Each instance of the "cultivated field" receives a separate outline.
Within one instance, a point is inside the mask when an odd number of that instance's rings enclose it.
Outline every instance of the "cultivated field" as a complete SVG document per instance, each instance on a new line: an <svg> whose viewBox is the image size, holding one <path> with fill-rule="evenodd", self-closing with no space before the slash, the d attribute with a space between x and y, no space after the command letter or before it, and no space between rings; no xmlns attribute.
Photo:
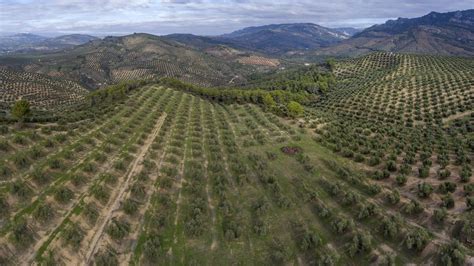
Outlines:
<svg viewBox="0 0 474 266"><path fill-rule="evenodd" d="M339 62L332 68L337 84L327 81L323 95L297 119L283 119L253 104L217 104L217 92L210 89L198 90L202 97L176 89L151 85L132 90L121 100L110 91L98 96L90 108L64 116L57 122L0 125L0 265L38 264L43 265L190 265L268 264L289 265L388 265L421 264L460 265L473 262L474 188L472 177L474 68L472 60L455 58L376 53L362 58ZM316 70L304 73L304 89L313 88L311 80L321 82L323 75ZM118 71L113 74L124 79L136 74Z"/></svg>
<svg viewBox="0 0 474 266"><path fill-rule="evenodd" d="M18 131L11 127L2 127L0 203L2 207L0 264L56 263L70 265L93 263L98 265L215 264L336 264L397 263L437 261L441 248L450 242L451 237L438 226L424 224L419 214L398 211L419 200L407 201L407 196L374 183L357 163L341 157L317 143L311 130L300 128L253 105L220 105L176 90L149 86L134 91L127 100L110 111L64 126L58 124L32 125ZM468 244L463 226L459 237L464 246ZM467 215L464 205L457 216L451 216L446 220Z"/></svg>
<svg viewBox="0 0 474 266"><path fill-rule="evenodd" d="M24 99L28 101L37 109L45 110L55 108L55 109L62 108L77 104L84 100L88 91L76 83L71 81L52 78L45 75L27 72L20 72L0 69L0 109L9 109L14 102L20 99Z"/></svg>

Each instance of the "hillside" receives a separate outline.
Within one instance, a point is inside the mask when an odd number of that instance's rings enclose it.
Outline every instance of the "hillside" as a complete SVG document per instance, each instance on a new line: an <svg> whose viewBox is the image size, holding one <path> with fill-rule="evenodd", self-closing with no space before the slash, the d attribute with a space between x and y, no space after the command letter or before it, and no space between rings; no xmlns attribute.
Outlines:
<svg viewBox="0 0 474 266"><path fill-rule="evenodd" d="M32 45L43 41L47 39L47 37L39 36L40 35L30 34L25 33L23 34L17 34L4 36L0 36L0 54L17 51L16 50L19 48Z"/></svg>
<svg viewBox="0 0 474 266"><path fill-rule="evenodd" d="M217 40L232 43L234 46L264 53L276 55L288 53L292 53L330 46L350 37L342 32L310 23L296 23L294 24L279 24L245 28L231 33L220 36Z"/></svg>
<svg viewBox="0 0 474 266"><path fill-rule="evenodd" d="M60 50L69 48L86 43L93 40L97 40L98 38L93 36L80 34L76 34L66 35L50 38L42 36L31 34L17 34L13 35L5 36L0 36L0 54L24 53L39 52L48 52Z"/></svg>
<svg viewBox="0 0 474 266"><path fill-rule="evenodd" d="M13 103L19 99L24 99L28 101L37 109L50 111L57 108L63 108L81 103L85 98L88 92L85 88L72 81L50 77L42 74L4 70L0 70L0 110L9 110Z"/></svg>
<svg viewBox="0 0 474 266"><path fill-rule="evenodd" d="M383 24L370 27L355 35L351 38L331 47L313 52L317 55L352 56L375 51L383 51L409 53L464 56L474 56L474 10L471 10L442 13L432 12L422 17L410 19L402 18L395 20L390 20Z"/></svg>
<svg viewBox="0 0 474 266"><path fill-rule="evenodd" d="M85 110L64 111L61 123L34 124L18 129L11 125L2 126L0 178L0 263L5 264L78 264L101 263L138 265L175 264L302 264L364 265L369 263L430 264L453 261L460 265L473 260L472 211L473 207L472 152L473 68L473 59L376 53L360 58L336 62L332 67L338 83L300 117L277 117L261 98L274 94L276 101L290 101L280 92L260 92L251 97L239 91L236 96L256 104L232 101L231 91L224 92L225 102L218 99L217 90L182 87L170 88L152 85L133 90L116 101L96 102ZM311 71L293 73L287 77L310 76ZM113 91L102 93L113 98Z"/></svg>
<svg viewBox="0 0 474 266"><path fill-rule="evenodd" d="M225 85L231 81L237 83L243 80L246 73L250 72L254 68L234 61L224 60L218 57L203 52L166 38L145 34L135 34L122 37L108 37L102 40L96 40L66 51L39 55L28 55L13 57L3 57L0 61L0 65L14 70L31 72L73 80L88 89L94 89L122 81L134 79L150 79L162 77L174 77L186 81L208 86L213 85Z"/></svg>

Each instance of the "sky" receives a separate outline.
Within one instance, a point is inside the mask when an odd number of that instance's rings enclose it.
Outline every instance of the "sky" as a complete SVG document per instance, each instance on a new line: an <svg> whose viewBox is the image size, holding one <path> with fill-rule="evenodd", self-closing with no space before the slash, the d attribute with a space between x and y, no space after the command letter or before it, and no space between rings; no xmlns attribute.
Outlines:
<svg viewBox="0 0 474 266"><path fill-rule="evenodd" d="M111 35L122 35L137 32L144 32L161 35L173 33L189 33L203 35L215 35L229 32L245 27L269 24L309 22L329 27L350 27L363 28L401 17L409 18L422 16L432 11L445 12L474 8L474 0L314 0L216 0L212 1L208 0L0 0L0 33L13 33L24 32L51 35L62 33L86 33L100 36Z"/></svg>

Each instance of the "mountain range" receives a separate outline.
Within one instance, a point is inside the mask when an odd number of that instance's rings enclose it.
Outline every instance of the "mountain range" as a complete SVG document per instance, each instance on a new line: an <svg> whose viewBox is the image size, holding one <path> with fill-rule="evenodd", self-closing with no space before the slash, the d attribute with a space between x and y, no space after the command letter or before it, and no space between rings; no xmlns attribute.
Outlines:
<svg viewBox="0 0 474 266"><path fill-rule="evenodd" d="M349 28L331 29L308 23L270 25L246 28L231 33L218 36L199 36L188 34L175 34L162 36L140 33L125 36L100 38L87 35L67 35L51 38L30 34L19 34L0 37L0 51L4 53L0 58L0 68L16 73L31 72L50 77L73 81L90 90L131 79L151 79L165 76L172 77L203 86L225 86L245 83L252 75L300 65L316 58L355 56L376 51L387 51L391 52L464 56L474 56L474 10L444 13L431 13L419 18L390 20L383 24L373 26L361 31Z"/></svg>
<svg viewBox="0 0 474 266"><path fill-rule="evenodd" d="M310 23L276 24L244 28L230 33L217 36L200 36L189 34L173 34L164 36L160 38L178 42L192 49L204 51L218 47L225 47L245 52L255 53L272 57L281 57L290 58L294 55L323 56L355 56L375 51L383 51L409 53L434 54L464 56L474 56L474 9L469 10L444 13L433 12L418 18L401 18L394 20L389 20L383 24L373 26L363 30L351 28L329 28ZM88 35L75 34L49 38L32 34L16 34L8 36L0 36L0 53L7 54L32 52L36 51L47 52L69 49L75 46L85 44L99 38Z"/></svg>
<svg viewBox="0 0 474 266"><path fill-rule="evenodd" d="M356 34L352 37L333 46L314 51L314 54L321 55L344 56L354 56L367 53L374 51L384 51L404 53L430 54L464 56L474 56L474 9L469 10L443 13L432 12L422 17L409 19L405 18L400 18L396 20L390 20L383 24L370 27Z"/></svg>
<svg viewBox="0 0 474 266"><path fill-rule="evenodd" d="M166 36L180 42L199 48L215 45L227 45L239 49L262 53L275 56L294 53L296 51L305 51L317 49L330 46L338 43L343 40L350 38L352 34L358 32L358 29L348 28L334 29L328 28L312 23L296 23L294 24L276 24L254 27L249 27L226 34L218 36L212 36L206 37L187 34L174 34Z"/></svg>
<svg viewBox="0 0 474 266"><path fill-rule="evenodd" d="M3 36L0 36L0 54L22 53L35 52L39 51L44 52L55 51L63 49L67 49L72 47L86 43L93 40L97 40L98 38L90 35L78 34L64 35L56 37L46 37L38 35L27 33L16 34Z"/></svg>

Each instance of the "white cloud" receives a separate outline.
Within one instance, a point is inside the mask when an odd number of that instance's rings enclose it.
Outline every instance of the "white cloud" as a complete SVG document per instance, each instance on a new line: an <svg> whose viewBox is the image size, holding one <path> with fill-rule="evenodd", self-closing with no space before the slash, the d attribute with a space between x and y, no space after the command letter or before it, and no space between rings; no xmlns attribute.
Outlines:
<svg viewBox="0 0 474 266"><path fill-rule="evenodd" d="M322 1L304 0L186 0L0 0L0 32L25 31L35 32L54 31L60 31L105 32L109 31L126 33L135 32L148 32L162 34L174 32L183 32L201 34L215 34L225 32L246 26L274 23L311 22L329 26L348 26L363 27L383 22L387 19L399 17L417 17L433 11L441 12L471 8L474 6L474 0L460 0L456 1L440 0L339 0Z"/></svg>

